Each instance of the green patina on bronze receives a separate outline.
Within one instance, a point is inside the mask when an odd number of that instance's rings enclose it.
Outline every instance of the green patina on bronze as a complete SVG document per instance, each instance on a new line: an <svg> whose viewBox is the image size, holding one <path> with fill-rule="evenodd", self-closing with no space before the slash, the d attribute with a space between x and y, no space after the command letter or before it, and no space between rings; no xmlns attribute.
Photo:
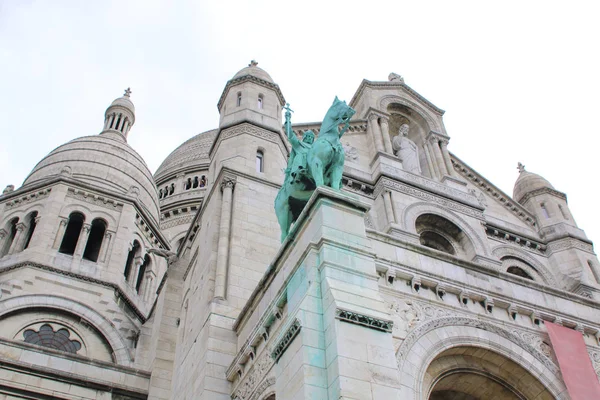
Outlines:
<svg viewBox="0 0 600 400"><path fill-rule="evenodd" d="M315 142L315 135L313 131L307 130L300 141L293 132L291 124L291 110L288 103L286 107L284 129L292 147L285 174L284 182L275 200L275 210L281 229L281 241L284 241L288 234L291 226L299 216L308 200L317 186L327 186L340 191L345 155L340 139L349 127L350 120L355 112L345 101L340 101L337 96L323 119L318 137ZM341 124L345 125L340 129Z"/></svg>

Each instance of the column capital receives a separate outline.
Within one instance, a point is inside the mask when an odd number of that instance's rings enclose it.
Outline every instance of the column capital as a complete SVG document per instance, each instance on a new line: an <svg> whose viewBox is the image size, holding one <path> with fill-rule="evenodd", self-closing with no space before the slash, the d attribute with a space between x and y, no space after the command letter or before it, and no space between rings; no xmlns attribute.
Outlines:
<svg viewBox="0 0 600 400"><path fill-rule="evenodd" d="M221 182L220 184L221 190L222 191L227 188L229 188L233 189L236 183L236 178L234 177L224 177Z"/></svg>
<svg viewBox="0 0 600 400"><path fill-rule="evenodd" d="M444 139L440 139L440 144L442 148L447 148L447 147L449 143L449 139L442 138Z"/></svg>
<svg viewBox="0 0 600 400"><path fill-rule="evenodd" d="M20 222L16 224L15 227L17 231L24 231L27 227L26 223Z"/></svg>
<svg viewBox="0 0 600 400"><path fill-rule="evenodd" d="M60 217L59 216L60 221L60 223L59 221L60 226L66 226L68 222L68 218Z"/></svg>
<svg viewBox="0 0 600 400"><path fill-rule="evenodd" d="M1 228L0 231L0 239L2 239L8 235L8 233L5 229Z"/></svg>
<svg viewBox="0 0 600 400"><path fill-rule="evenodd" d="M91 229L91 224L87 223L84 223L82 227L83 233L84 231L87 235Z"/></svg>

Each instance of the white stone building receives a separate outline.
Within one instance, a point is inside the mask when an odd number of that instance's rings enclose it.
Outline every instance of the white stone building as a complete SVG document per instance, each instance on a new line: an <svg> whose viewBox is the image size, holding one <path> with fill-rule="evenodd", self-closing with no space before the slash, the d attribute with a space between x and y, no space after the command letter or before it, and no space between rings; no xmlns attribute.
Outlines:
<svg viewBox="0 0 600 400"><path fill-rule="evenodd" d="M600 374L600 267L591 243L570 213L565 194L553 188L547 180L521 167L511 198L448 150L449 138L442 119L444 113L392 73L387 82L363 80L349 104L357 111L343 140L346 157L343 191L317 190L283 245L273 205L291 149L282 129L283 92L268 74L253 62L228 81L218 102L220 121L217 128L192 137L170 154L153 176L142 159L126 142L136 118L129 90L107 108L101 134L77 138L53 150L37 164L19 189L8 187L0 197L0 399L223 399L256 400L291 399L569 399L566 367L548 335L549 322L578 331L587 354L578 361ZM298 136L308 129L318 131L319 123L294 124ZM592 389L598 384L596 375L586 381Z"/></svg>

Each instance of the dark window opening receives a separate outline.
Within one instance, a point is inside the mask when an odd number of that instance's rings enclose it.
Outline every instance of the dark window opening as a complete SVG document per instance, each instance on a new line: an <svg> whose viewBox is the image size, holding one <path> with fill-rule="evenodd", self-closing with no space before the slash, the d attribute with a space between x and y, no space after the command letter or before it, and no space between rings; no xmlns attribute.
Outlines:
<svg viewBox="0 0 600 400"><path fill-rule="evenodd" d="M25 243L23 249L27 249L29 245L34 232L36 227L36 221L38 214L37 212L32 212L29 217L29 221L26 239L25 238Z"/></svg>
<svg viewBox="0 0 600 400"><path fill-rule="evenodd" d="M260 150L258 150L256 156L256 171L259 172L264 172L264 153Z"/></svg>
<svg viewBox="0 0 600 400"><path fill-rule="evenodd" d="M59 249L59 252L64 254L73 255L75 251L77 244L82 228L84 220L83 214L77 212L73 212L69 217L68 223Z"/></svg>
<svg viewBox="0 0 600 400"><path fill-rule="evenodd" d="M138 274L135 289L136 287L136 292L139 294L142 283L143 282L145 273L148 268L150 263L150 259L148 255L146 255L142 264L140 267Z"/></svg>
<svg viewBox="0 0 600 400"><path fill-rule="evenodd" d="M124 274L126 281L129 281L130 279L131 272L133 268L134 260L141 247L139 243L140 242L134 241L132 248L129 252L128 255L124 272Z"/></svg>
<svg viewBox="0 0 600 400"><path fill-rule="evenodd" d="M96 219L92 221L91 228L87 243L83 254L83 258L90 261L97 262L106 229L106 223L100 219Z"/></svg>
<svg viewBox="0 0 600 400"><path fill-rule="evenodd" d="M53 328L48 324L45 324L40 327L38 331L28 329L23 332L24 340L27 343L38 345L75 354L83 347L79 341L70 339L70 332L64 328L59 329L55 332Z"/></svg>
<svg viewBox="0 0 600 400"><path fill-rule="evenodd" d="M516 266L512 266L507 269L507 271L508 273L516 275L526 279L533 280L533 277L532 277L525 271L521 268Z"/></svg>
<svg viewBox="0 0 600 400"><path fill-rule="evenodd" d="M195 178L194 176L193 187L193 188L197 188L199 185L199 180L197 176Z"/></svg>
<svg viewBox="0 0 600 400"><path fill-rule="evenodd" d="M9 251L13 241L16 235L17 230L16 226L18 222L18 218L15 218L9 222L8 233L7 237L6 237L4 245L1 250L0 254L0 258L1 257L5 255L8 254Z"/></svg>
<svg viewBox="0 0 600 400"><path fill-rule="evenodd" d="M435 232L429 231L423 231L420 236L420 243L425 246L447 253L454 255L456 254L456 252L450 241L449 241L441 235Z"/></svg>

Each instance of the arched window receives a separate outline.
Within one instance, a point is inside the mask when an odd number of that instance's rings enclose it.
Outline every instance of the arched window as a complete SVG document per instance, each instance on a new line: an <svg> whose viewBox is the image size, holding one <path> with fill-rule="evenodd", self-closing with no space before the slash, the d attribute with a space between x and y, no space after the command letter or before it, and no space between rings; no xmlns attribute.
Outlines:
<svg viewBox="0 0 600 400"><path fill-rule="evenodd" d="M449 220L441 216L434 214L423 214L416 218L415 224L416 231L420 238L420 244L452 255L472 257L476 254L473 244L461 228Z"/></svg>
<svg viewBox="0 0 600 400"><path fill-rule="evenodd" d="M169 195L172 195L174 193L175 187L174 183L172 183L169 190Z"/></svg>
<svg viewBox="0 0 600 400"><path fill-rule="evenodd" d="M256 154L256 171L261 173L264 172L264 154L262 150L258 150Z"/></svg>
<svg viewBox="0 0 600 400"><path fill-rule="evenodd" d="M454 255L456 254L456 251L450 242L450 241L445 238L441 235L435 232L429 231L423 231L420 235L420 243L425 246L447 253Z"/></svg>
<svg viewBox="0 0 600 400"><path fill-rule="evenodd" d="M84 215L78 212L74 212L69 215L68 223L60 246L59 252L64 254L73 255L75 251L85 218Z"/></svg>
<svg viewBox="0 0 600 400"><path fill-rule="evenodd" d="M159 191L159 199L162 199L163 197L163 191L161 188Z"/></svg>
<svg viewBox="0 0 600 400"><path fill-rule="evenodd" d="M241 106L242 96L241 92L238 92L237 96L237 100L236 104L239 108Z"/></svg>
<svg viewBox="0 0 600 400"><path fill-rule="evenodd" d="M189 190L192 186L192 181L191 177L187 179L185 186L185 190Z"/></svg>
<svg viewBox="0 0 600 400"><path fill-rule="evenodd" d="M36 210L29 215L28 220L28 227L26 235L23 249L27 249L29 245L37 224L36 221L38 214Z"/></svg>
<svg viewBox="0 0 600 400"><path fill-rule="evenodd" d="M95 262L97 262L106 229L106 224L103 220L99 219L94 219L91 224L91 229L89 234L87 243L83 255L83 259L89 260Z"/></svg>
<svg viewBox="0 0 600 400"><path fill-rule="evenodd" d="M257 101L257 105L258 109L263 109L263 95L261 95L263 94L259 95Z"/></svg>
<svg viewBox="0 0 600 400"><path fill-rule="evenodd" d="M197 188L199 185L199 180L197 176L195 176L193 182L193 188Z"/></svg>
<svg viewBox="0 0 600 400"><path fill-rule="evenodd" d="M165 185L163 198L166 198L169 194L169 189L168 184L166 187Z"/></svg>
<svg viewBox="0 0 600 400"><path fill-rule="evenodd" d="M70 332L65 328L61 328L56 331L48 324L44 324L36 331L32 329L28 329L23 332L24 340L25 342L75 354L81 349L82 345L78 340L71 340L70 336L71 336Z"/></svg>
<svg viewBox="0 0 600 400"><path fill-rule="evenodd" d="M207 182L206 177L203 175L202 174L200 181L200 187L202 188L206 186Z"/></svg>
<svg viewBox="0 0 600 400"><path fill-rule="evenodd" d="M134 269L134 261L136 257L139 253L141 249L141 246L137 240L136 239L133 243L132 247L128 254L125 267L124 274L126 281L130 282L132 274L132 270Z"/></svg>
<svg viewBox="0 0 600 400"><path fill-rule="evenodd" d="M512 266L507 269L507 271L508 273L516 275L530 280L534 280L532 276L531 276L525 271L521 268L517 266Z"/></svg>
<svg viewBox="0 0 600 400"><path fill-rule="evenodd" d="M7 255L9 251L17 232L17 228L16 226L18 222L18 218L13 218L7 225L6 232L6 236L4 240L4 244L0 250L0 257Z"/></svg>
<svg viewBox="0 0 600 400"><path fill-rule="evenodd" d="M137 293L139 294L142 283L144 279L145 272L150 268L150 256L146 255L142 264L139 269L135 288Z"/></svg>

